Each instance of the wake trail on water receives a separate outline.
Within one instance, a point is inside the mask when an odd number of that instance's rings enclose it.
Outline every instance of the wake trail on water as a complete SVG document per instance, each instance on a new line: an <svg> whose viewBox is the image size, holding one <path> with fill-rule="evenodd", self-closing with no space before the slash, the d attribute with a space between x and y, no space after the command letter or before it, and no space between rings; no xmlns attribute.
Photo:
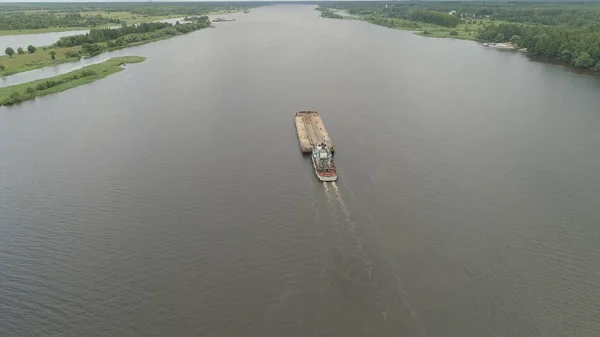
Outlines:
<svg viewBox="0 0 600 337"><path fill-rule="evenodd" d="M344 257L348 257L343 259L347 264L353 258L362 261L364 270L367 274L369 279L372 275L372 262L364 248L363 243L364 239L357 232L357 227L356 223L353 219L340 190L336 182L325 182L323 183L327 200L336 219L335 225L338 230L338 239L341 244L338 248Z"/></svg>
<svg viewBox="0 0 600 337"><path fill-rule="evenodd" d="M394 267L393 258L383 250L380 228L376 224L377 219L360 204L352 190L342 181L340 186L335 182L323 182L324 199L314 197L311 206L319 235L332 250L331 255L327 254L319 274L323 280L323 288L318 291L320 298L327 303L335 299L360 307L364 316L372 318L359 323L364 328L372 332L373 336L401 331L408 328L406 319L414 321L421 336L427 336L426 330L418 318L417 313L407 298L407 293L399 276ZM323 310L314 313L317 320L328 317L329 311L324 306ZM283 309L278 306L276 311ZM318 187L315 193L319 194ZM353 214L356 210L360 213Z"/></svg>
<svg viewBox="0 0 600 337"><path fill-rule="evenodd" d="M399 296L402 303L410 312L411 319L415 321L419 327L423 336L429 336L426 328L417 315L417 311L415 309L407 299L408 294L403 285L403 282L396 270L393 257L388 255L385 259L387 266L388 272L393 278L396 287L396 291ZM372 224L371 229L378 241L381 241L382 235L379 226L376 225L376 221L373 215L367 210L363 210L366 217L367 217L368 223ZM343 182L342 183L343 187L352 195L354 195L353 191ZM372 176L371 181L374 190L377 190L375 182ZM388 316L388 312L384 311L383 314L384 318L387 322Z"/></svg>

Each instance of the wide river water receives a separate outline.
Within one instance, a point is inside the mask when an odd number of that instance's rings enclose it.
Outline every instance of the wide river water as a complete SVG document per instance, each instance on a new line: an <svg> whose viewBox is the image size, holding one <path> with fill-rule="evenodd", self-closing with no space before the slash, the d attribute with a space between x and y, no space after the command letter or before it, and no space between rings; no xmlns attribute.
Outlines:
<svg viewBox="0 0 600 337"><path fill-rule="evenodd" d="M251 14L237 14L235 22L127 50L148 60L97 82L0 110L0 336L441 336L462 337L599 336L600 321L600 79L555 65L534 62L521 53L487 49L473 42L426 38L357 21L321 19L312 6L284 5L254 9ZM335 144L340 181L325 185L316 180L309 159L300 155L292 114L305 109L320 110Z"/></svg>

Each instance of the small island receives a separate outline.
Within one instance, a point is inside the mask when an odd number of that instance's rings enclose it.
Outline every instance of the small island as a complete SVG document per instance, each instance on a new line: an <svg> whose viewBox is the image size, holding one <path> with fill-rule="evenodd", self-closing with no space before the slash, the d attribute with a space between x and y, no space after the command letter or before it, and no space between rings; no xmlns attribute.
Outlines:
<svg viewBox="0 0 600 337"><path fill-rule="evenodd" d="M77 70L53 77L34 81L18 85L0 88L0 105L10 105L33 99L37 97L60 92L82 85L96 81L110 75L123 70L123 65L130 63L138 63L144 61L145 57L135 56L127 56L123 57L115 57L101 63L90 65Z"/></svg>

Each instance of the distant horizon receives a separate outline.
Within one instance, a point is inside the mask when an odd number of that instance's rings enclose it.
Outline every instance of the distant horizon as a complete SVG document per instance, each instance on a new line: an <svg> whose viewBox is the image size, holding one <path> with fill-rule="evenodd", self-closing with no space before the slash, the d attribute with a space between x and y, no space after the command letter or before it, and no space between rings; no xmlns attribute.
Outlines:
<svg viewBox="0 0 600 337"><path fill-rule="evenodd" d="M285 2L294 3L327 2L391 2L395 1L400 2L456 2L456 0L150 0L131 0L127 1L119 0L34 0L10 1L0 0L0 4L21 4L26 3L28 4L43 3L47 4L52 3L182 3L186 2L191 3L200 3L204 2L209 3L225 3L229 2L233 3L248 2L258 3L262 2L267 3L280 3ZM521 3L529 3L533 2L544 3L575 3L579 2L586 3L600 3L600 0L511 0L463 0L459 2L469 3L470 2L497 3L504 3L508 2Z"/></svg>
<svg viewBox="0 0 600 337"><path fill-rule="evenodd" d="M388 1L409 2L456 2L456 0L154 0L150 1L146 0L131 0L127 1L117 0L50 0L40 0L8 1L0 0L0 3L4 4L9 3L15 4L24 3L170 3L193 2L207 2L211 3L220 2L263 2L267 3L272 2L353 2L384 2ZM462 0L459 2L524 2L522 3L530 2L551 3L582 2L585 3L600 3L600 0L511 0Z"/></svg>

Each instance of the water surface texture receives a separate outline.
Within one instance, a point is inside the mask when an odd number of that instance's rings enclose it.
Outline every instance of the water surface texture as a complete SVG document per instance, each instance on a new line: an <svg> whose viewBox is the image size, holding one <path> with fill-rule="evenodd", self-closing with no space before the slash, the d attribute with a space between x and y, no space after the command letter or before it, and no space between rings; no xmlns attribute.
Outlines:
<svg viewBox="0 0 600 337"><path fill-rule="evenodd" d="M597 78L575 73L563 67L531 61L522 54L488 50L473 42L426 38L357 21L321 19L311 6L279 6L256 9L234 22L132 49L131 55L147 56L146 61L97 82L0 110L0 336L438 336L463 337L598 336L600 329L600 155L600 83ZM295 110L319 109L336 146L336 161L340 178L336 184L318 183L308 158L301 156L293 124Z"/></svg>

